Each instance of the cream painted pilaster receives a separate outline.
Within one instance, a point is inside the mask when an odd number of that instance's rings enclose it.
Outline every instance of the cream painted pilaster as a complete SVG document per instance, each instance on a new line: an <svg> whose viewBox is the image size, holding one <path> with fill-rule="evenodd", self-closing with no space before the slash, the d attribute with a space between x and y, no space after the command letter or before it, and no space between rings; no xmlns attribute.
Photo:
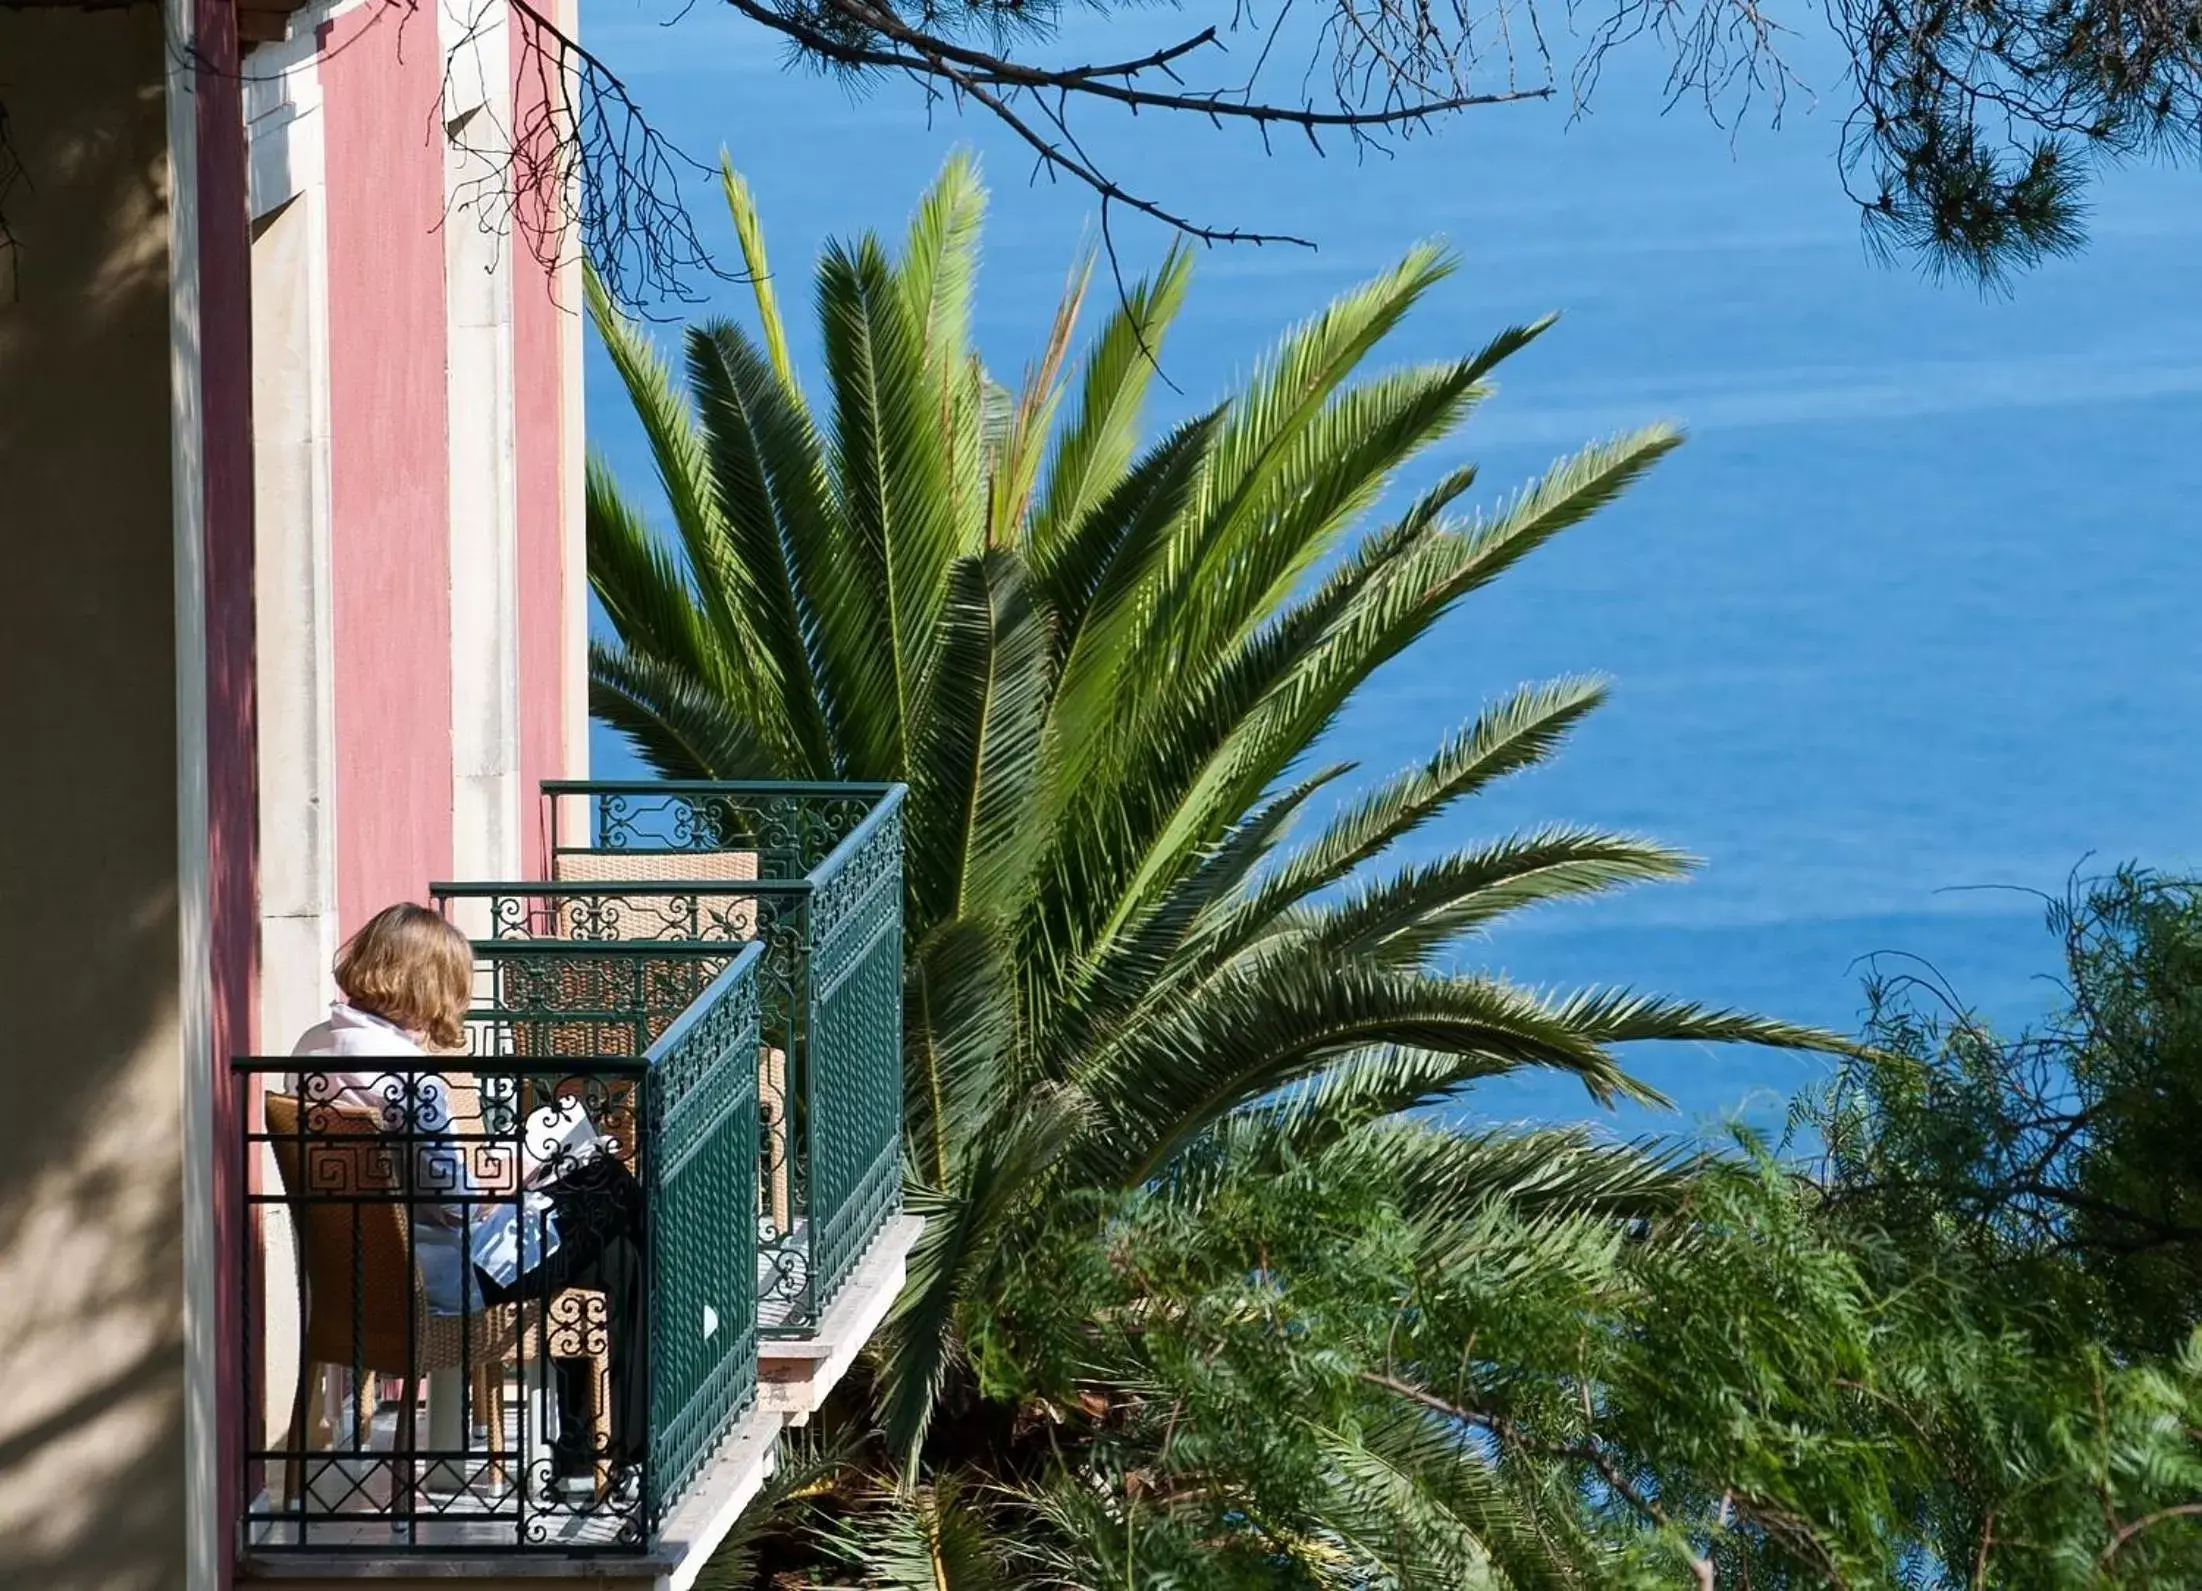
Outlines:
<svg viewBox="0 0 2202 1591"><path fill-rule="evenodd" d="M280 1052L323 1016L334 991L329 972L340 935L336 891L336 808L326 163L316 33L330 6L301 13L288 39L256 50L244 89L250 192L253 349L257 756L261 843L259 860L260 1026L263 1047ZM298 1365L299 1324L294 1233L280 1207L262 1207L258 1240L262 1271L258 1374L270 1442L285 1428ZM280 1182L272 1157L264 1154L256 1175L266 1189Z"/></svg>
<svg viewBox="0 0 2202 1591"><path fill-rule="evenodd" d="M258 633L261 955L260 1032L265 1046L285 1050L303 1029L322 1018L333 992L328 973L337 945L335 727L330 483L331 452L326 184L316 31L328 7L313 7L296 20L289 40L257 49L245 90L251 180L256 568Z"/></svg>
<svg viewBox="0 0 2202 1591"><path fill-rule="evenodd" d="M563 775L572 778L586 777L590 771L587 654L589 610L585 521L584 472L586 449L583 376L584 368L582 244L575 227L566 235L556 283L562 338L560 368L562 411L560 470L564 567L563 589L566 605L563 640L565 729ZM555 17L570 37L579 38L579 0L556 0ZM579 215L578 166L569 177L575 188L567 213ZM579 104L578 91L569 93L566 103ZM579 822L578 812L564 820Z"/></svg>
<svg viewBox="0 0 2202 1591"><path fill-rule="evenodd" d="M449 411L454 868L461 878L519 877L524 793L521 787L518 560L513 323L513 240L504 214L511 99L506 0L439 0L439 30L448 65L445 76L446 267Z"/></svg>

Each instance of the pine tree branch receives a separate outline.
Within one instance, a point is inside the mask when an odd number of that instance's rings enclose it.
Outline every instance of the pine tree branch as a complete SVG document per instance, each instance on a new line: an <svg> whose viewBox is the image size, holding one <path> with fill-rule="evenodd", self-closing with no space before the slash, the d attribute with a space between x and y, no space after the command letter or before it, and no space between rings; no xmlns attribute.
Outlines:
<svg viewBox="0 0 2202 1591"><path fill-rule="evenodd" d="M2190 1502L2159 1509L2119 1527L2098 1558L2097 1565L2098 1572L2106 1570L2112 1561L2135 1537L2156 1526L2176 1518L2202 1516L2202 1502Z"/></svg>

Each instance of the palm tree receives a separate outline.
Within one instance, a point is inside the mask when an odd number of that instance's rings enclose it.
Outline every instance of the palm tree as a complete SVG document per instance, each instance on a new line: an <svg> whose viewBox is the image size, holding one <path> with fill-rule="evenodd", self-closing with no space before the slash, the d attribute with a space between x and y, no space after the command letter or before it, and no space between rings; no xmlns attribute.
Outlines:
<svg viewBox="0 0 2202 1591"><path fill-rule="evenodd" d="M755 209L731 168L724 180L755 294L755 329L715 319L685 331L686 394L648 340L592 283L591 314L649 438L669 513L670 545L601 463L588 480L589 575L618 639L592 648L593 708L665 776L907 780L906 1116L911 1199L929 1218L877 1370L877 1415L892 1462L912 1476L962 1451L938 1411L974 1408L965 1345L998 1302L1004 1259L1043 1232L1092 1231L1097 1198L1173 1184L1188 1165L1256 1167L1287 1151L1380 1164L1447 1209L1532 1183L1553 1208L1622 1208L1667 1186L1665 1166L1565 1134L1507 1140L1400 1121L1399 1113L1516 1067L1558 1067L1600 1099L1655 1097L1622 1070L1614 1046L1653 1038L1819 1045L1820 1035L1755 1017L1609 989L1542 994L1451 963L1455 944L1521 907L1679 875L1686 858L1646 840L1571 826L1510 835L1410 865L1387 861L1401 841L1502 777L1542 762L1603 698L1598 681L1570 677L1522 687L1487 705L1417 765L1339 798L1349 767L1312 764L1311 751L1357 690L1466 596L1611 500L1680 439L1661 426L1586 447L1489 511L1457 513L1476 471L1454 466L1390 517L1374 517L1400 469L1453 433L1489 392L1489 373L1550 323L1508 329L1470 356L1362 374L1375 349L1452 265L1425 246L1289 332L1239 392L1148 442L1141 412L1191 272L1183 251L1122 294L1071 374L1090 265L1075 274L1039 357L1013 392L992 381L972 346L969 318L985 197L971 163L954 159L921 202L899 254L870 237L825 248L816 275L824 380L815 405L793 367Z"/></svg>

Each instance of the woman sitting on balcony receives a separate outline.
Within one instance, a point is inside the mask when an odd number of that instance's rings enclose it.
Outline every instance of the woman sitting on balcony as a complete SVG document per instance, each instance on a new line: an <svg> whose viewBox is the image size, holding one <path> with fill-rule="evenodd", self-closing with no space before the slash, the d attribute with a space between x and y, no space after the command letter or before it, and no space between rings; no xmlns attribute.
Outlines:
<svg viewBox="0 0 2202 1591"><path fill-rule="evenodd" d="M438 913L403 902L378 912L341 949L333 971L344 1000L298 1040L293 1057L339 1064L300 1073L299 1093L305 1105L347 1105L375 1112L385 1133L404 1133L417 1143L413 1189L450 1195L450 1202L409 1203L416 1270L429 1311L459 1315L507 1303L549 1300L570 1287L603 1293L609 1313L610 1453L595 1454L587 1410L591 1400L578 1363L557 1362L561 1415L553 1462L562 1476L590 1476L601 1457L616 1468L638 1462L648 1403L640 1372L646 1305L642 1285L642 1192L631 1174L614 1155L567 1150L548 1156L533 1175L494 1178L472 1165L454 1125L453 1086L430 1068L419 1064L386 1070L350 1064L378 1059L422 1062L432 1054L463 1054L473 955L467 939ZM533 1158L507 1138L475 1127L484 1159L502 1167Z"/></svg>

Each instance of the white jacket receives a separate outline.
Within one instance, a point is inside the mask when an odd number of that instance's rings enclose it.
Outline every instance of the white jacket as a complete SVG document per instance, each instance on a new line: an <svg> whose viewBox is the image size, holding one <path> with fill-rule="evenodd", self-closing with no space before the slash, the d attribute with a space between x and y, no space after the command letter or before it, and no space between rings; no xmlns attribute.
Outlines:
<svg viewBox="0 0 2202 1591"><path fill-rule="evenodd" d="M410 1067L387 1073L374 1068L308 1068L302 1075L314 1078L307 1103L340 1104L376 1111L386 1131L402 1131L410 1114L415 1130L425 1133L446 1132L450 1125L448 1100L437 1076L427 1068ZM428 1056L410 1034L380 1016L339 1003L332 1005L329 1019L307 1030L293 1047L293 1058L327 1059L372 1058L426 1060Z"/></svg>
<svg viewBox="0 0 2202 1591"><path fill-rule="evenodd" d="M477 1263L500 1284L510 1286L524 1266L531 1267L557 1248L556 1224L547 1197L532 1190L515 1203L508 1195L491 1194L492 1202L412 1205L414 1258L429 1309L443 1315L481 1309L483 1300L470 1275ZM304 1103L333 1103L374 1110L383 1129L433 1139L452 1133L449 1087L434 1069L414 1064L386 1072L371 1066L337 1064L302 1068L297 1083ZM430 1059L411 1035L380 1016L339 1003L332 1006L329 1019L306 1031L294 1047L293 1058L337 1063L395 1058L418 1063ZM429 1147L420 1150L416 1185L467 1195L478 1193L461 1151Z"/></svg>

